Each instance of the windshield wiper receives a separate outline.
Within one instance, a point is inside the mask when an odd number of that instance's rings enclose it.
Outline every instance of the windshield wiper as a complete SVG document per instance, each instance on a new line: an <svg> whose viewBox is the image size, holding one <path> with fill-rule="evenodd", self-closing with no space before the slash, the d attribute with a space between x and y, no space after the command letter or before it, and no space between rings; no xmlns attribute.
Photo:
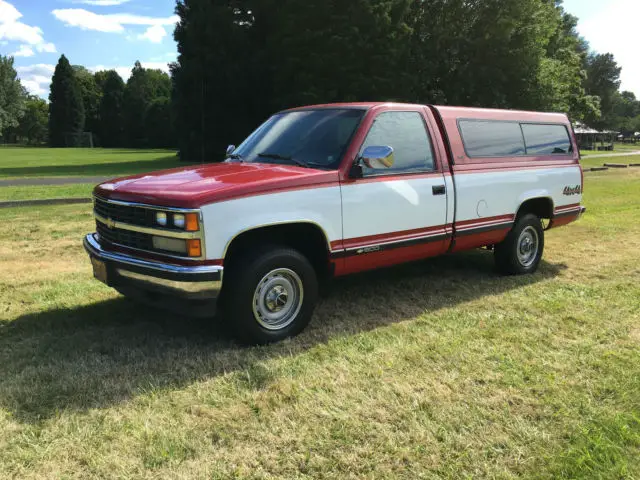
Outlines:
<svg viewBox="0 0 640 480"><path fill-rule="evenodd" d="M286 156L274 153L260 153L257 157L279 160L289 161L293 162L298 165L307 168L311 168L308 164L302 160L296 159L290 156Z"/></svg>
<svg viewBox="0 0 640 480"><path fill-rule="evenodd" d="M226 156L229 158L235 160L244 161L243 155L232 153Z"/></svg>

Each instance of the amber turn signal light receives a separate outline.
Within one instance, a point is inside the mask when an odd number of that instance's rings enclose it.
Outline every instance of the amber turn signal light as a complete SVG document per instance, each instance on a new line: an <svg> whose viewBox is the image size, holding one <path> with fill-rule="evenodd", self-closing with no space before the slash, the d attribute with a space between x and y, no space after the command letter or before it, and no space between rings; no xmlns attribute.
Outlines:
<svg viewBox="0 0 640 480"><path fill-rule="evenodd" d="M189 257L200 257L202 254L201 243L200 239L190 239L186 241L187 243L187 253Z"/></svg>
<svg viewBox="0 0 640 480"><path fill-rule="evenodd" d="M186 214L185 215L185 230L188 231L198 231L199 229L199 225L198 214L196 213L188 213Z"/></svg>

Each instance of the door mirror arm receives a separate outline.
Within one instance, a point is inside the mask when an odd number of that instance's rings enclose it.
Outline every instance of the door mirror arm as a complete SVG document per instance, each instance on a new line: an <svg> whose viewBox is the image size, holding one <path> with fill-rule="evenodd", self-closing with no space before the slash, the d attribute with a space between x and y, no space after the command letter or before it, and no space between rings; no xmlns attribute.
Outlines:
<svg viewBox="0 0 640 480"><path fill-rule="evenodd" d="M362 158L358 157L354 162L351 167L349 173L349 178L355 179L359 179L364 177L364 170L362 166Z"/></svg>

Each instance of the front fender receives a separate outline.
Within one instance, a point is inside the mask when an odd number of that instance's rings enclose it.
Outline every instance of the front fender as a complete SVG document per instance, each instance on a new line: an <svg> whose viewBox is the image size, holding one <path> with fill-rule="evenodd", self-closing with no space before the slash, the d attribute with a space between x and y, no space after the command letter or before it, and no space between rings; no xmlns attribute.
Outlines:
<svg viewBox="0 0 640 480"><path fill-rule="evenodd" d="M234 239L242 233L262 227L300 223L312 224L320 228L327 239L328 249L331 250L331 244L342 239L342 211L339 185L322 188L315 188L253 196L212 204L202 207L207 259L211 260L224 259L227 250Z"/></svg>

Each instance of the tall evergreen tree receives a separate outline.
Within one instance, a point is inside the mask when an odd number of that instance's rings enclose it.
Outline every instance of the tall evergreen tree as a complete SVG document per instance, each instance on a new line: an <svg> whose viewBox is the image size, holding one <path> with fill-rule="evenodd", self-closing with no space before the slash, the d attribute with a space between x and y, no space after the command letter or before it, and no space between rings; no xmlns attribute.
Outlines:
<svg viewBox="0 0 640 480"><path fill-rule="evenodd" d="M125 142L124 137L123 108L125 85L123 80L115 70L104 72L97 72L101 75L95 74L103 83L102 89L103 91L99 111L100 120L98 129L102 147L123 147Z"/></svg>
<svg viewBox="0 0 640 480"><path fill-rule="evenodd" d="M83 132L85 121L85 113L80 88L72 67L66 57L62 55L56 67L52 80L49 98L49 140L52 147L74 146L66 144L78 139L79 134Z"/></svg>

